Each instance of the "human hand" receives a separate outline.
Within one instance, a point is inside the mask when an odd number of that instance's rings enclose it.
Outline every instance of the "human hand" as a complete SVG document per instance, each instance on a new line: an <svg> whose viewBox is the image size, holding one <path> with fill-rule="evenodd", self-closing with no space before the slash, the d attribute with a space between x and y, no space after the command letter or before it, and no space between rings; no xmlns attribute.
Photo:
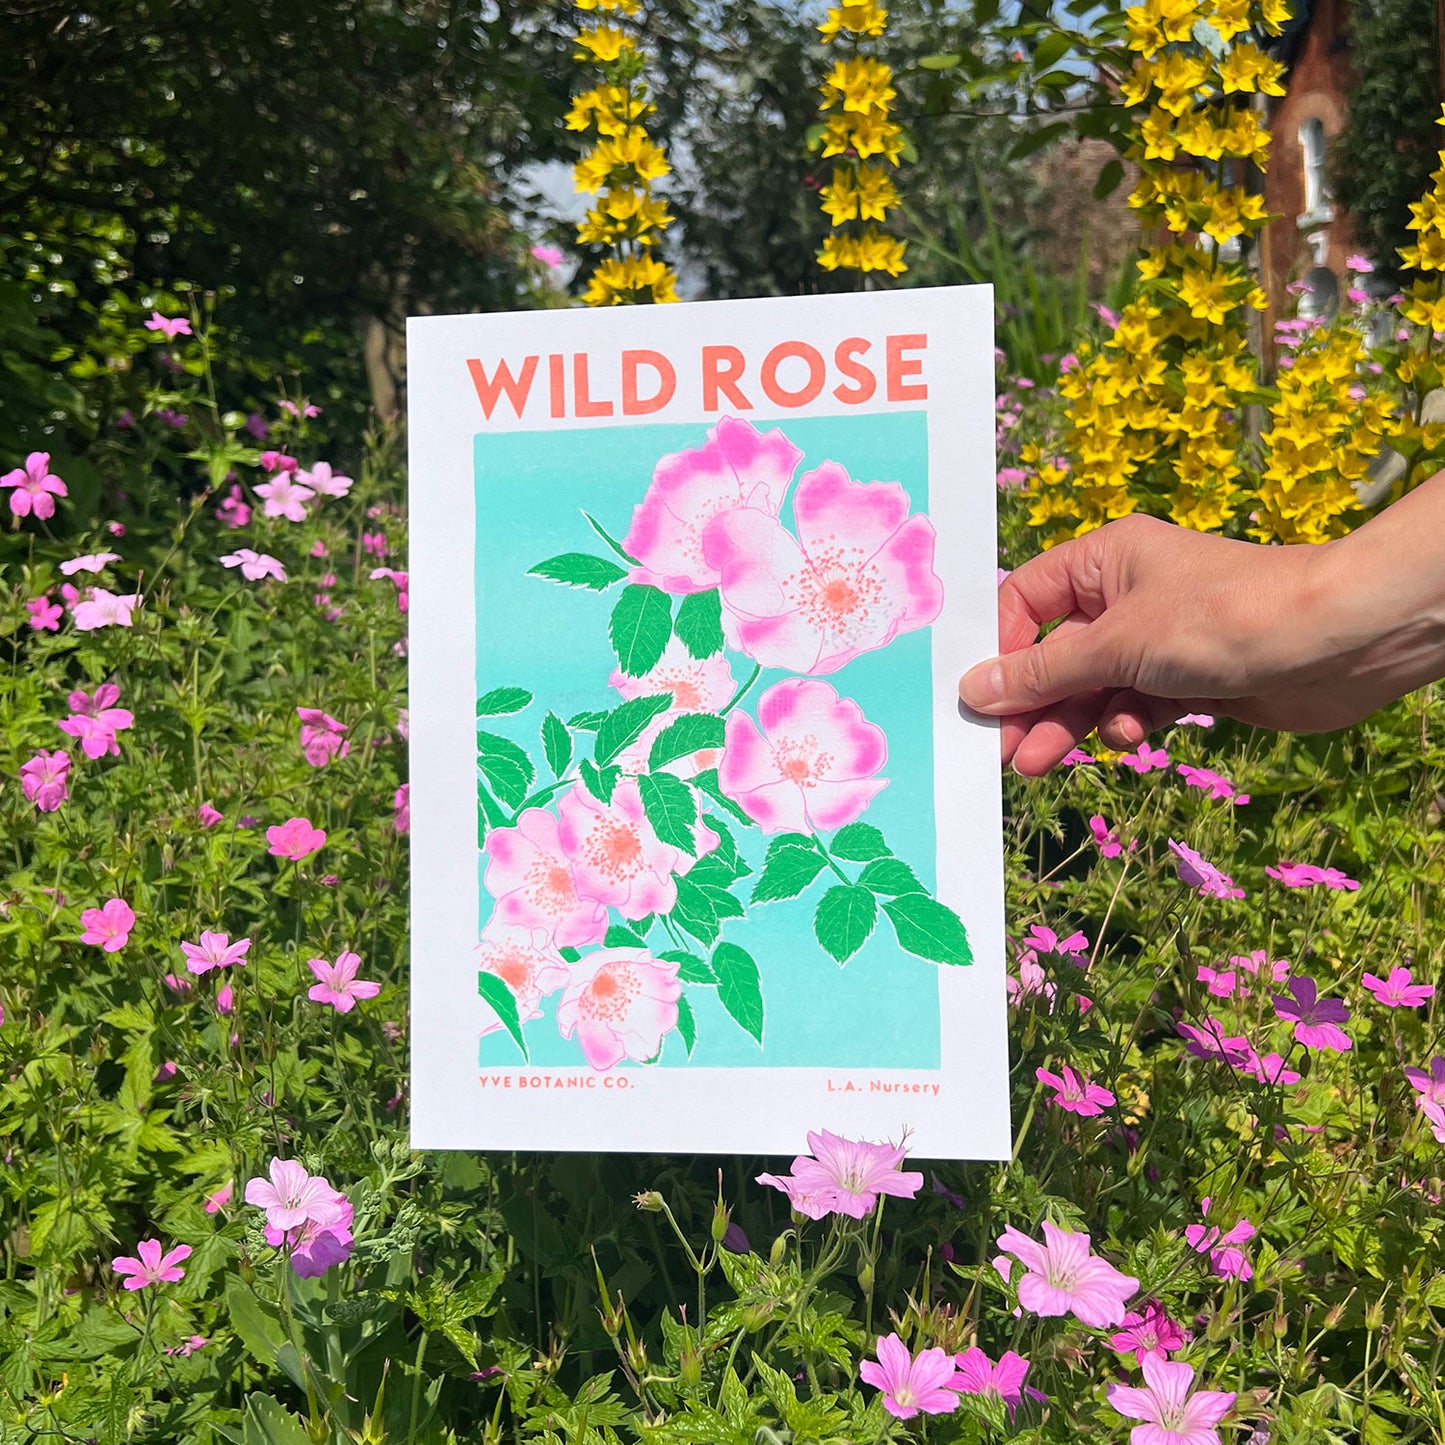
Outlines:
<svg viewBox="0 0 1445 1445"><path fill-rule="evenodd" d="M1026 777L1046 773L1095 727L1106 746L1130 747L1187 712L1208 711L1267 728L1318 732L1348 725L1445 670L1445 572L1439 546L1443 476L1345 540L1318 546L1264 546L1226 539L1139 516L1125 518L1047 551L1018 568L999 588L1000 657L973 667L960 682L960 697L971 709L1001 718L1003 759ZM1402 535L1428 521L1435 525L1428 546L1401 547ZM1434 486L1433 511L1415 500ZM1058 619L1059 626L1038 642L1041 627Z"/></svg>

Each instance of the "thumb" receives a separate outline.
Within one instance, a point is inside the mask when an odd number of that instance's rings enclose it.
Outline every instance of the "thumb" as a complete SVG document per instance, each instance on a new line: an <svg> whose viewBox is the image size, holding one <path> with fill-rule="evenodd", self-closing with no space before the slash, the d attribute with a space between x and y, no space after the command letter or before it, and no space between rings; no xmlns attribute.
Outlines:
<svg viewBox="0 0 1445 1445"><path fill-rule="evenodd" d="M975 665L959 682L959 697L971 709L989 715L1016 715L1054 704L1086 692L1128 685L1123 646L1124 629L1107 615L1081 626L1063 625L1038 643Z"/></svg>

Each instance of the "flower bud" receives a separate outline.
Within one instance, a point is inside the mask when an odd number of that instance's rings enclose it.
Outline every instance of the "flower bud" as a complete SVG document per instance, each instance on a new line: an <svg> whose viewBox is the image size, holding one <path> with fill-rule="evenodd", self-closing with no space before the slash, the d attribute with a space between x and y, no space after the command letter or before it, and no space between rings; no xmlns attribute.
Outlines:
<svg viewBox="0 0 1445 1445"><path fill-rule="evenodd" d="M775 1268L781 1265L786 1253L788 1235L786 1232L775 1239L770 1249L769 1258L770 1265Z"/></svg>
<svg viewBox="0 0 1445 1445"><path fill-rule="evenodd" d="M742 1319L745 1330L752 1332L759 1330L773 1318L776 1313L778 1305L776 1300L769 1298L756 1301L745 1308L742 1314Z"/></svg>
<svg viewBox="0 0 1445 1445"><path fill-rule="evenodd" d="M715 1206L711 1226L711 1239L716 1244L720 1244L727 1233L730 1221L730 1211L719 1201Z"/></svg>
<svg viewBox="0 0 1445 1445"><path fill-rule="evenodd" d="M689 1345L681 1351L679 1359L679 1370L683 1382L690 1386L697 1386L702 1380L702 1362L700 1354L695 1347Z"/></svg>
<svg viewBox="0 0 1445 1445"><path fill-rule="evenodd" d="M864 1264L858 1274L858 1283L865 1295L871 1294L874 1286L874 1269L871 1261Z"/></svg>
<svg viewBox="0 0 1445 1445"><path fill-rule="evenodd" d="M634 1196L634 1203L637 1208L646 1212L662 1212L664 1205L663 1197L656 1191L643 1191Z"/></svg>
<svg viewBox="0 0 1445 1445"><path fill-rule="evenodd" d="M1383 1299L1372 1303L1366 1307L1364 1317L1365 1327L1371 1331L1377 1331L1381 1329L1384 1322Z"/></svg>

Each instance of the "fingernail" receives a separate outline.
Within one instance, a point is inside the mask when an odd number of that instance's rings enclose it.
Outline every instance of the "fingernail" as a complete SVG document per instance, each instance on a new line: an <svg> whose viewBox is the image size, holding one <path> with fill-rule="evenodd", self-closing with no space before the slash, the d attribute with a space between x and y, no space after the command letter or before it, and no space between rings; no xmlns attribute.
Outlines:
<svg viewBox="0 0 1445 1445"><path fill-rule="evenodd" d="M960 697L968 706L981 710L986 710L1000 702L1004 694L1004 678L1002 666L996 661L982 663L969 670L960 681L959 688Z"/></svg>

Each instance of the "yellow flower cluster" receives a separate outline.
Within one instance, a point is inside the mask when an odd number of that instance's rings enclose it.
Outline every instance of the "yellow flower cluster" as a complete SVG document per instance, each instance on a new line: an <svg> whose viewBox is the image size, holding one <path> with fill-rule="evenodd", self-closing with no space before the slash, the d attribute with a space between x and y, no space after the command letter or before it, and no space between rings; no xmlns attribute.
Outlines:
<svg viewBox="0 0 1445 1445"><path fill-rule="evenodd" d="M675 274L651 249L673 218L663 200L654 193L653 183L671 172L663 150L647 135L646 120L655 110L642 77L643 61L632 36L624 29L601 18L575 35L575 57L602 68L603 82L576 96L565 121L570 130L596 135L593 147L573 166L576 191L598 197L576 229L580 243L604 247L612 253L598 263L582 296L586 305L601 305L677 301ZM638 11L638 0L573 0L579 11L631 16Z"/></svg>
<svg viewBox="0 0 1445 1445"><path fill-rule="evenodd" d="M829 183L821 188L822 205L836 232L825 239L817 259L824 269L884 273L894 277L906 270L904 243L878 228L900 201L891 176L882 161L896 167L904 149L903 132L889 112L897 95L890 66L875 58L855 53L836 62L821 86L823 123L818 143L822 158L838 157ZM851 37L856 47L859 37L883 35L888 12L872 2L832 7L819 31L829 44L844 33Z"/></svg>

